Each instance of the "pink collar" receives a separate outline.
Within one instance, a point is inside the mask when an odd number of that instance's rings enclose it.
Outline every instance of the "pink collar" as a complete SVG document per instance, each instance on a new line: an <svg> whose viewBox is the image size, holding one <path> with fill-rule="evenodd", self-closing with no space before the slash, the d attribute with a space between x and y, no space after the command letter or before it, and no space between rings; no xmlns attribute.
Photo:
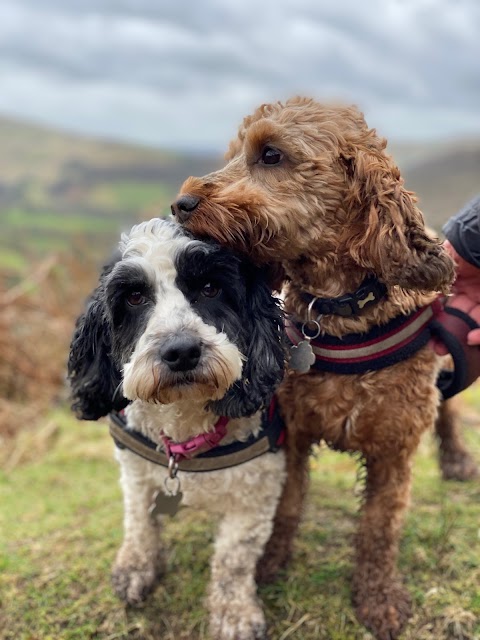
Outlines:
<svg viewBox="0 0 480 640"><path fill-rule="evenodd" d="M199 453L203 453L217 446L227 433L227 425L230 419L226 417L220 417L216 423L213 432L202 433L187 441L180 443L175 443L169 437L162 435L162 438L167 458L174 457L176 462L184 458L190 458Z"/></svg>

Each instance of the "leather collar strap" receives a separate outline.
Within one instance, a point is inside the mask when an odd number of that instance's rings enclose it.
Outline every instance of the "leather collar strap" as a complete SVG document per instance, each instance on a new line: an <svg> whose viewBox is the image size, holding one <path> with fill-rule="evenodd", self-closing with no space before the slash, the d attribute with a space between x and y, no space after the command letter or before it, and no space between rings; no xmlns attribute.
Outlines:
<svg viewBox="0 0 480 640"><path fill-rule="evenodd" d="M380 282L375 276L368 276L355 292L346 294L335 298L319 298L306 292L302 292L301 297L307 304L311 304L313 300L312 308L320 315L337 315L345 317L352 316L361 315L363 310L377 303L387 295L387 288L385 284Z"/></svg>
<svg viewBox="0 0 480 640"><path fill-rule="evenodd" d="M441 302L437 300L430 305L419 309L408 315L399 316L382 326L376 326L367 333L359 334L349 334L341 338L325 334L309 341L316 359L311 369L340 374L360 374L390 366L410 357L428 342L431 336L429 325L433 318L441 309ZM295 346L305 339L301 330L301 324L295 324L287 321L286 326L287 337Z"/></svg>
<svg viewBox="0 0 480 640"><path fill-rule="evenodd" d="M195 457L179 459L177 463L179 471L198 472L206 472L223 469L238 465L253 459L265 453L278 451L284 440L285 434L285 426L280 414L275 396L267 409L263 411L262 418L262 428L256 437L252 435L244 442L236 441L227 445L217 446L204 453L199 453ZM168 468L169 459L163 450L159 449L158 445L138 432L128 427L126 419L123 413L113 412L109 414L110 420L110 433L117 447L121 449L128 449L143 458L153 463Z"/></svg>

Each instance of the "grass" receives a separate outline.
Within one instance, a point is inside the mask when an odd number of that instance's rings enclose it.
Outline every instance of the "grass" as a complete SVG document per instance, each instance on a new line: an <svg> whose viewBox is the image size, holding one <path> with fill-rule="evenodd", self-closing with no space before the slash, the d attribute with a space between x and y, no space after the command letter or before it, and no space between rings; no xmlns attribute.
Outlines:
<svg viewBox="0 0 480 640"><path fill-rule="evenodd" d="M59 409L47 418L56 424L54 443L44 457L0 476L0 639L5 640L115 640L202 640L207 638L207 620L203 605L214 526L205 515L184 510L166 524L165 538L169 551L168 570L159 588L142 609L125 609L112 592L108 575L122 536L122 511L117 469L112 457L112 446L105 424L78 423L64 410ZM414 601L414 616L404 636L405 640L472 640L480 638L480 560L479 551L480 483L447 483L440 481L432 439L427 435L416 458L412 503L401 544L400 566ZM358 499L355 494L357 465L350 457L322 449L312 461L312 484L305 516L291 569L277 583L261 589L272 640L368 640L371 636L356 622L350 603L351 537L354 532ZM464 429L471 450L480 462L480 435L477 415ZM468 396L469 411L478 406L479 388Z"/></svg>

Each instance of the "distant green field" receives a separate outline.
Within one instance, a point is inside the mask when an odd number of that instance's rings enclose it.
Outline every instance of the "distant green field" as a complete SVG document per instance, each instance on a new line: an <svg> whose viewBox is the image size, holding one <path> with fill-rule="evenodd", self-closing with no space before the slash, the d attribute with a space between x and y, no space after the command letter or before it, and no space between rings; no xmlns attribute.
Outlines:
<svg viewBox="0 0 480 640"><path fill-rule="evenodd" d="M22 272L25 268L29 262L19 252L0 246L0 269L5 269L11 271Z"/></svg>
<svg viewBox="0 0 480 640"><path fill-rule="evenodd" d="M2 222L2 232L0 236L0 270L13 280L52 252L67 252L80 245L82 258L95 261L110 251L121 230L129 229L135 222L166 214L179 186L188 175L205 175L217 167L218 159L211 155L189 154L119 143L76 135L0 116L0 218Z"/></svg>
<svg viewBox="0 0 480 640"><path fill-rule="evenodd" d="M69 252L75 247L81 247L87 259L96 261L100 257L109 253L121 232L142 219L163 215L168 211L168 204L173 197L172 190L165 185L127 181L120 183L108 183L97 185L83 194L81 204L89 209L84 211L69 211L65 203L65 210L31 210L17 206L0 212L2 220L2 236L0 240L0 269L21 276L32 265L51 253L60 253Z"/></svg>
<svg viewBox="0 0 480 640"><path fill-rule="evenodd" d="M81 215L67 215L53 212L27 212L16 208L6 212L2 222L3 226L3 233L0 239L0 270L21 277L37 263L52 253L70 253L76 247L81 247L86 259L96 261L101 256L109 253L119 234L122 222L113 218Z"/></svg>
<svg viewBox="0 0 480 640"><path fill-rule="evenodd" d="M172 197L172 190L163 184L141 183L129 181L119 183L107 184L97 186L90 192L90 196L93 203L121 211L135 211L139 212L157 206L160 216L161 210L166 208Z"/></svg>
<svg viewBox="0 0 480 640"><path fill-rule="evenodd" d="M13 209L4 213L4 221L6 225L17 229L21 229L25 232L45 231L60 232L67 234L95 231L101 232L115 230L119 225L115 219L95 217L83 214L64 214L48 212L29 212L18 209Z"/></svg>

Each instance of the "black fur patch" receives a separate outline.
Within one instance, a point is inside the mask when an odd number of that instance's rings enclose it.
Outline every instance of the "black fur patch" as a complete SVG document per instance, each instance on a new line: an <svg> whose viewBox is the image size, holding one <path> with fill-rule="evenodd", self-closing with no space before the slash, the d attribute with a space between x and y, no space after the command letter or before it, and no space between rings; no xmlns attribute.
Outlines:
<svg viewBox="0 0 480 640"><path fill-rule="evenodd" d="M222 399L211 403L210 408L220 415L235 417L251 415L268 404L276 387L283 377L285 355L283 340L283 318L276 299L272 296L266 281L266 274L241 257L215 244L193 244L177 255L176 264L178 274L177 285L190 302L192 307L205 323L215 326L218 331L223 331L246 357L241 380L235 383ZM202 294L202 289L207 283L219 289L219 294L212 298Z"/></svg>
<svg viewBox="0 0 480 640"><path fill-rule="evenodd" d="M115 362L120 367L129 361L130 357L134 350L138 339L144 331L156 301L154 286L148 279L147 275L140 265L129 262L119 262L113 269L106 281L105 290L106 305L111 325L112 337L112 355ZM128 293L137 292L144 296L145 302L136 306L129 305L127 301Z"/></svg>
<svg viewBox="0 0 480 640"><path fill-rule="evenodd" d="M99 284L92 294L87 304L86 311L78 318L71 344L68 363L68 376L71 387L71 393L73 401L72 408L80 419L95 420L107 414L113 409L121 409L128 403L117 391L121 383L121 375L119 367L115 365L111 353L111 324L105 302L105 281L115 265L121 258L120 254L116 254L104 268L101 275Z"/></svg>

